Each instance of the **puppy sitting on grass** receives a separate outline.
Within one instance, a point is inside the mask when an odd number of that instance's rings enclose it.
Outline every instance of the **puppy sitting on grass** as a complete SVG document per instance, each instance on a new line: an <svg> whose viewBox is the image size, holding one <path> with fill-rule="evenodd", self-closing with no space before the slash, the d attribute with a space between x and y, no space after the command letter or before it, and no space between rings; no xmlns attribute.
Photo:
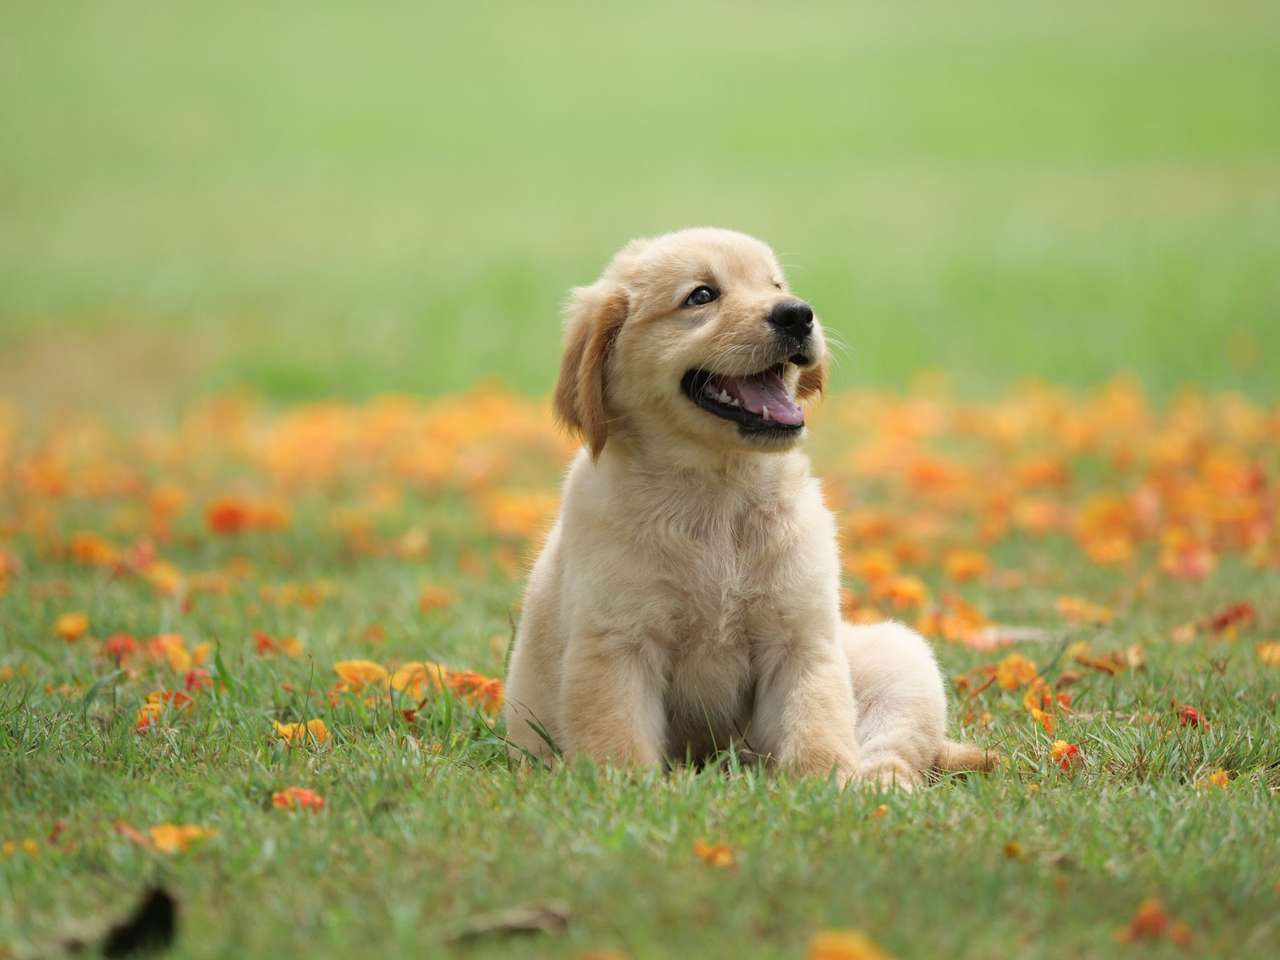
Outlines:
<svg viewBox="0 0 1280 960"><path fill-rule="evenodd" d="M799 446L806 430L802 402L823 390L825 338L810 306L792 294L771 249L751 237L721 229L694 229L628 243L593 285L573 290L567 312L567 340L554 404L558 417L586 440L566 478L560 514L531 573L507 681L507 734L516 748L546 759L554 752L637 769L656 767L668 760L701 759L734 744L794 773L912 787L931 769L975 769L987 765L985 751L945 740L945 695L941 675L925 640L901 624L855 626L841 622L838 605L839 568L834 521Z"/></svg>

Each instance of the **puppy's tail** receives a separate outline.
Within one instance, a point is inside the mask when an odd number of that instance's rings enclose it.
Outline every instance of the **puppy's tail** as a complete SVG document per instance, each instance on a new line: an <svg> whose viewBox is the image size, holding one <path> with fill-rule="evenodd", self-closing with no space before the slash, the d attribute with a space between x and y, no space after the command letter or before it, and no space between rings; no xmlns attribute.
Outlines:
<svg viewBox="0 0 1280 960"><path fill-rule="evenodd" d="M1000 758L998 754L975 745L946 740L943 744L934 762L935 769L944 772L982 771L987 772L993 769Z"/></svg>

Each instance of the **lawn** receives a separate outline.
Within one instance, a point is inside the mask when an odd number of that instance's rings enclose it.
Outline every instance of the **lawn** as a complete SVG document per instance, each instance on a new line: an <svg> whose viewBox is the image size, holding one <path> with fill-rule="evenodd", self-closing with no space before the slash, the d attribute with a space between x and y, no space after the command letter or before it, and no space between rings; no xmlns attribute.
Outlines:
<svg viewBox="0 0 1280 960"><path fill-rule="evenodd" d="M1042 388L993 404L965 403L939 393L841 395L819 413L817 455L846 538L846 615L857 619L904 618L931 635L953 684L955 728L1007 758L994 774L941 783L911 796L837 789L723 765L638 779L590 767L550 773L511 770L492 714L526 559L555 504L554 485L568 451L542 406L491 388L447 400L312 405L275 413L228 400L197 408L170 432L112 434L88 421L58 427L6 461L0 704L0 794L4 815L0 937L18 952L122 910L144 884L160 878L182 899L185 956L349 955L352 951L435 953L464 925L501 906L561 901L572 911L568 934L521 941L528 954L799 956L822 928L859 928L896 956L1091 955L1133 949L1112 939L1144 900L1157 897L1203 955L1265 955L1275 947L1280 853L1280 603L1275 483L1280 417L1234 396L1190 396L1161 412L1123 382L1080 397ZM298 785L324 799L320 813L278 809L272 795ZM513 956L516 943L478 941L467 955ZM703 862L697 843L727 846L732 866ZM209 831L184 850L165 824ZM321 719L320 740L286 725Z"/></svg>
<svg viewBox="0 0 1280 960"><path fill-rule="evenodd" d="M557 306L569 286L592 279L612 251L634 235L706 223L757 233L781 251L793 281L851 346L836 372L836 385L899 385L922 367L943 369L967 391L990 391L1034 375L1083 386L1131 369L1165 395L1186 380L1273 397L1265 358L1280 349L1280 132L1273 93L1280 85L1280 9L1272 2L1075 2L1069 9L1013 2L805 5L601 4L570 13L545 4L381 4L376 15L353 3L46 4L12 2L0 40L0 392L152 410L224 387L247 387L276 400L369 396L388 389L437 394L489 375L539 395L547 390L557 348Z"/></svg>
<svg viewBox="0 0 1280 960"><path fill-rule="evenodd" d="M1275 380L1280 298L1280 18L1274 4L978 5L600 5L570 14L544 5L280 4L39 4L11 3L0 39L0 843L0 957L49 957L67 937L96 938L155 883L179 900L178 956L754 957L1271 956L1280 937L1280 399ZM557 365L557 304L628 236L701 221L764 236L843 343L831 393L813 413L812 453L842 531L846 616L903 619L931 636L951 685L954 734L1000 751L998 770L893 795L793 780L736 762L639 778L585 766L546 772L510 766L496 707L525 570L551 515L571 442L554 431L545 398ZM551 905L569 915L565 929L516 937L482 929L496 910Z"/></svg>

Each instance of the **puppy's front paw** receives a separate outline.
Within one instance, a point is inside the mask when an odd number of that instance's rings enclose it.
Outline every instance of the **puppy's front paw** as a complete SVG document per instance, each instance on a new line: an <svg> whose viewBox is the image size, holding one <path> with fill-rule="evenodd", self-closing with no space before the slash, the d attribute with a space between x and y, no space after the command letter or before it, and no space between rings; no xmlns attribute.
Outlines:
<svg viewBox="0 0 1280 960"><path fill-rule="evenodd" d="M898 789L907 792L913 791L921 782L920 773L914 769L900 757L883 757L859 765L858 778L863 782L885 790Z"/></svg>

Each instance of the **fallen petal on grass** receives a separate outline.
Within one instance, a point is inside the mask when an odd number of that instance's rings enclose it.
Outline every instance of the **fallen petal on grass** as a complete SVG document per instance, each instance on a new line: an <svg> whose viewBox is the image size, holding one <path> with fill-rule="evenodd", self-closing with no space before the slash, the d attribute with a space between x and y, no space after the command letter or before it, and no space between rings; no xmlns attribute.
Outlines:
<svg viewBox="0 0 1280 960"><path fill-rule="evenodd" d="M183 825L166 823L151 827L148 832L149 844L157 851L168 854L185 852L198 842L214 836L216 832L198 825Z"/></svg>
<svg viewBox="0 0 1280 960"><path fill-rule="evenodd" d="M275 734L290 746L310 743L316 745L325 744L329 739L330 735L326 723L321 719L317 718L304 722L298 722L283 724L277 722L273 723Z"/></svg>
<svg viewBox="0 0 1280 960"><path fill-rule="evenodd" d="M817 932L810 940L806 956L810 960L892 960L892 956L861 931L849 929L833 929Z"/></svg>
<svg viewBox="0 0 1280 960"><path fill-rule="evenodd" d="M1270 666L1280 667L1280 641L1272 641L1258 644L1255 649L1257 659L1260 663Z"/></svg>
<svg viewBox="0 0 1280 960"><path fill-rule="evenodd" d="M55 634L68 643L76 641L85 635L89 627L89 619L86 613L80 612L71 612L60 615L55 622L54 629Z"/></svg>
<svg viewBox="0 0 1280 960"><path fill-rule="evenodd" d="M385 687L388 681L388 671L379 664L368 660L349 660L335 663L333 669L339 676L345 688L349 690L358 692L367 686L380 687Z"/></svg>
<svg viewBox="0 0 1280 960"><path fill-rule="evenodd" d="M720 869L733 868L736 864L736 855L732 847L726 844L711 844L701 838L693 842L692 849L695 857L708 866Z"/></svg>
<svg viewBox="0 0 1280 960"><path fill-rule="evenodd" d="M1057 740L1052 745L1050 752L1050 759L1064 771L1068 771L1083 764L1083 756L1078 745L1061 740Z"/></svg>
<svg viewBox="0 0 1280 960"><path fill-rule="evenodd" d="M1141 903L1127 925L1116 932L1115 939L1121 943L1133 943L1157 941L1166 938L1181 947L1189 946L1193 938L1190 928L1172 917L1158 898L1149 898Z"/></svg>
<svg viewBox="0 0 1280 960"><path fill-rule="evenodd" d="M1227 790L1230 785L1230 776L1224 768L1219 768L1207 777L1196 782L1196 788L1199 790L1214 790L1212 789Z"/></svg>
<svg viewBox="0 0 1280 960"><path fill-rule="evenodd" d="M320 795L306 788L291 786L272 794L272 806L278 809L302 811L307 810L317 814L325 807L325 801Z"/></svg>

